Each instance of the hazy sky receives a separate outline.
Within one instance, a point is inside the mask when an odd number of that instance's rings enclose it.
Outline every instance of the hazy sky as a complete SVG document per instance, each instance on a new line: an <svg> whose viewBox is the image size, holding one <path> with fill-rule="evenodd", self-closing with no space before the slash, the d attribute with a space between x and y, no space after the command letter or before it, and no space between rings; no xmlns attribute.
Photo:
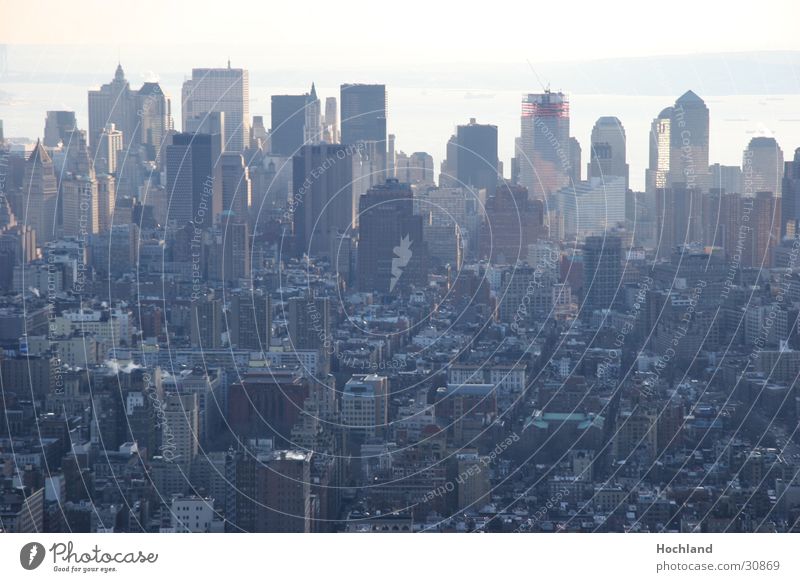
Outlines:
<svg viewBox="0 0 800 582"><path fill-rule="evenodd" d="M275 59L364 62L405 62L419 60L447 62L517 60L543 61L727 51L798 49L797 26L800 9L797 0L726 1L672 0L657 3L642 0L562 1L505 0L459 1L403 0L399 2L336 0L275 1L213 0L176 1L144 0L128 3L93 0L50 1L38 0L0 0L0 43L87 44L117 42L121 45L143 43L213 43L234 49L240 44L257 44L275 53Z"/></svg>

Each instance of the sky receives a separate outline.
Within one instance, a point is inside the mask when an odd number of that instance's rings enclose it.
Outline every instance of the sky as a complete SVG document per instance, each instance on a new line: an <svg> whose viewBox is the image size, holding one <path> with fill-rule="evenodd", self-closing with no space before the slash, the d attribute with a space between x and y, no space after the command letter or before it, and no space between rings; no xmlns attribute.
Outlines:
<svg viewBox="0 0 800 582"><path fill-rule="evenodd" d="M280 60L374 62L485 62L525 59L535 62L632 56L759 50L790 50L798 48L796 29L800 8L795 0L725 1L672 0L658 3L635 0L574 1L454 1L406 0L391 3L344 0L269 1L217 0L172 1L140 0L130 4L104 0L38 1L0 0L0 43L92 44L112 39L119 44L214 43L234 51L239 46L257 44Z"/></svg>

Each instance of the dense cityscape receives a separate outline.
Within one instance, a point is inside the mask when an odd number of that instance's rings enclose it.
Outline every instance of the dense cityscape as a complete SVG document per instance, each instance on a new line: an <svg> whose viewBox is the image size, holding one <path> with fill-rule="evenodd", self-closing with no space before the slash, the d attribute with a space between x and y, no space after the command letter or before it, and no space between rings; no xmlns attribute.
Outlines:
<svg viewBox="0 0 800 582"><path fill-rule="evenodd" d="M609 110L581 144L570 132L570 94L545 87L522 96L511 161L498 159L498 127L486 119L454 119L444 159L397 149L390 104L391 85L344 82L337 95L319 96L312 80L294 95L271 95L269 112L251 111L250 72L229 61L221 68L194 68L173 98L155 80L133 85L121 64L73 110L42 111L42 135L6 138L0 129L0 532L800 532L800 392L800 337L796 326L800 302L800 144L780 144L768 134L742 137L742 165L716 164L709 151L711 107L690 88L652 113L648 168L629 168L624 124ZM631 171L645 172L644 191L631 188Z"/></svg>

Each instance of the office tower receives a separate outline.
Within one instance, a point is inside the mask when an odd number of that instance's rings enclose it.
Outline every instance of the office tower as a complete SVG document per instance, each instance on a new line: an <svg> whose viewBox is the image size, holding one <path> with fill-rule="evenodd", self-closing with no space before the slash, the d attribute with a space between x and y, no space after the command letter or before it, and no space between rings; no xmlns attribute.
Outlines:
<svg viewBox="0 0 800 582"><path fill-rule="evenodd" d="M574 137L569 137L570 151L570 157L569 176L570 183L576 183L581 181L582 175L582 149L578 140Z"/></svg>
<svg viewBox="0 0 800 582"><path fill-rule="evenodd" d="M599 235L612 228L625 224L626 214L626 181L625 176L606 175L594 177L559 190L556 195L556 205L560 219L559 230L563 239L581 239L590 235Z"/></svg>
<svg viewBox="0 0 800 582"><path fill-rule="evenodd" d="M184 125L184 132L195 134L207 134L213 136L215 141L214 146L214 151L220 155L226 151L225 138L225 128L226 126L225 113L220 111L214 111L199 115L186 119ZM215 165L219 162L215 159Z"/></svg>
<svg viewBox="0 0 800 582"><path fill-rule="evenodd" d="M753 137L743 155L742 173L743 179L743 189L742 194L746 196L754 196L759 192L772 192L777 199L781 197L784 166L783 152L773 137Z"/></svg>
<svg viewBox="0 0 800 582"><path fill-rule="evenodd" d="M250 132L250 143L249 147L255 149L260 148L266 148L268 143L268 133L264 125L263 116L254 116Z"/></svg>
<svg viewBox="0 0 800 582"><path fill-rule="evenodd" d="M89 174L70 174L61 180L62 234L66 237L79 237L85 240L87 236L100 232L100 224L98 190L98 184L93 172Z"/></svg>
<svg viewBox="0 0 800 582"><path fill-rule="evenodd" d="M529 94L523 97L521 119L520 149L517 153L521 186L527 188L530 198L541 198L567 185L572 171L569 135L569 99L562 93L553 93L548 90L540 94Z"/></svg>
<svg viewBox="0 0 800 582"><path fill-rule="evenodd" d="M307 295L302 297L294 297L288 300L288 312L286 316L288 323L288 335L291 348L295 350L321 349L331 341L331 312L330 299Z"/></svg>
<svg viewBox="0 0 800 582"><path fill-rule="evenodd" d="M702 192L707 192L710 182L708 174L709 162L709 111L703 100L692 91L688 91L677 100L671 111L670 134L670 165L668 185L685 184L687 189L696 189Z"/></svg>
<svg viewBox="0 0 800 582"><path fill-rule="evenodd" d="M22 223L32 228L35 232L38 244L43 245L55 239L57 223L56 215L58 191L56 178L52 160L45 150L41 143L38 141L26 162L23 189L24 210L22 218Z"/></svg>
<svg viewBox="0 0 800 582"><path fill-rule="evenodd" d="M251 292L242 291L233 295L230 304L231 308L228 314L228 327L230 331L230 339L231 345L239 349L246 349L261 352L269 351L271 337L272 311L271 298L269 294L258 289Z"/></svg>
<svg viewBox="0 0 800 582"><path fill-rule="evenodd" d="M100 135L94 158L96 172L100 174L116 174L119 163L123 163L124 159L123 150L123 133L117 129L113 123L109 123L105 127Z"/></svg>
<svg viewBox="0 0 800 582"><path fill-rule="evenodd" d="M139 118L137 114L137 101L135 93L131 90L121 65L118 65L112 83L102 85L99 90L90 90L88 94L89 142L93 151L97 149L102 132L109 123L113 123L117 129L121 131L123 135L125 149L131 148L135 143L136 128L139 122Z"/></svg>
<svg viewBox="0 0 800 582"><path fill-rule="evenodd" d="M704 198L699 190L686 188L684 183L677 183L669 188L657 189L655 193L657 240L657 249L660 257L670 257L676 246L704 242L706 234L702 218L703 202Z"/></svg>
<svg viewBox="0 0 800 582"><path fill-rule="evenodd" d="M181 394L172 392L165 395L163 409L163 422L161 428L161 446L159 452L166 460L173 461L185 469L189 467L197 454L199 447L199 414L197 393Z"/></svg>
<svg viewBox="0 0 800 582"><path fill-rule="evenodd" d="M137 133L134 137L139 145L144 147L144 160L155 161L160 164L167 144L168 135L174 130L171 108L171 102L157 82L145 82L136 94L136 105L139 125Z"/></svg>
<svg viewBox="0 0 800 582"><path fill-rule="evenodd" d="M527 256L528 245L548 236L544 225L544 206L541 200L531 200L525 188L508 182L502 182L485 202L485 219L480 231L479 240L480 257L488 259L494 263L515 264L519 261L524 261Z"/></svg>
<svg viewBox="0 0 800 582"><path fill-rule="evenodd" d="M271 103L270 154L288 157L296 155L305 142L305 128L306 118L305 111L307 100L307 95L272 95Z"/></svg>
<svg viewBox="0 0 800 582"><path fill-rule="evenodd" d="M710 166L709 170L711 183L710 190L715 190L722 191L726 193L742 193L742 169L738 166L727 166L716 163Z"/></svg>
<svg viewBox="0 0 800 582"><path fill-rule="evenodd" d="M124 220L116 215L114 222L108 230L90 238L89 243L89 249L90 263L99 276L105 277L109 276L118 277L133 271L135 267L138 254L139 230L137 225Z"/></svg>
<svg viewBox="0 0 800 582"><path fill-rule="evenodd" d="M750 222L752 229L752 257L751 262L748 266L759 269L772 267L772 250L780 241L780 234L781 198L770 191L758 191L753 198L743 198L743 204L752 203L752 216Z"/></svg>
<svg viewBox="0 0 800 582"><path fill-rule="evenodd" d="M340 88L341 126L341 140L343 144L371 144L368 148L377 158L374 164L378 172L385 172L387 168L387 115L388 103L385 85L371 84L342 84ZM373 183L381 179L378 175Z"/></svg>
<svg viewBox="0 0 800 582"><path fill-rule="evenodd" d="M276 533L310 533L312 526L311 465L312 452L282 450L276 451L263 458L260 457L256 473L256 531Z"/></svg>
<svg viewBox="0 0 800 582"><path fill-rule="evenodd" d="M615 235L587 236L583 251L583 293L584 301L582 309L587 314L594 310L605 309L612 309L614 304L621 299L622 271L622 249L621 238Z"/></svg>
<svg viewBox="0 0 800 582"><path fill-rule="evenodd" d="M190 337L192 346L204 349L216 349L221 347L221 335L223 331L223 305L221 300L216 298L203 296L195 299L191 302L190 323Z"/></svg>
<svg viewBox="0 0 800 582"><path fill-rule="evenodd" d="M458 155L459 151L457 136L452 134L446 145L446 153L445 158L440 164L439 187L444 188L456 188L460 187L457 179L458 165Z"/></svg>
<svg viewBox="0 0 800 582"><path fill-rule="evenodd" d="M670 168L670 154L672 107L663 110L656 119L652 121L650 132L649 157L649 164L646 174L646 192L653 197L657 189L662 189L667 187Z"/></svg>
<svg viewBox="0 0 800 582"><path fill-rule="evenodd" d="M166 147L166 184L169 203L167 220L179 229L191 222L198 228L209 228L222 210L222 198L219 186L219 181L214 179L215 173L215 161L220 157L216 149L217 137L205 134L194 134L180 133L173 136L171 145Z"/></svg>
<svg viewBox="0 0 800 582"><path fill-rule="evenodd" d="M338 112L338 105L336 97L327 97L325 102L324 123L324 130L323 139L328 143L339 143L340 139L339 131Z"/></svg>
<svg viewBox="0 0 800 582"><path fill-rule="evenodd" d="M798 229L798 224L800 221L800 148L796 148L794 158L790 161L785 162L784 173L782 184L781 231L781 236L795 236L800 233Z"/></svg>
<svg viewBox="0 0 800 582"><path fill-rule="evenodd" d="M343 425L348 428L348 433L356 438L362 443L368 439L386 434L388 421L389 385L387 377L374 374L354 374L344 386L341 399L341 420Z"/></svg>
<svg viewBox="0 0 800 582"><path fill-rule="evenodd" d="M222 211L246 220L251 203L252 191L249 170L245 163L244 157L239 153L227 152L222 154L218 168L220 175L220 180L222 200Z"/></svg>
<svg viewBox="0 0 800 582"><path fill-rule="evenodd" d="M104 232L111 228L115 210L116 196L115 178L108 174L102 174L96 176L97 182L98 222L99 232Z"/></svg>
<svg viewBox="0 0 800 582"><path fill-rule="evenodd" d="M74 111L48 111L46 115L43 145L46 147L54 148L58 146L60 142L66 143L66 138L69 132L77 128L76 117Z"/></svg>
<svg viewBox="0 0 800 582"><path fill-rule="evenodd" d="M415 286L424 286L427 281L427 250L423 238L422 217L414 214L413 192L408 184L402 184L392 178L379 186L372 187L359 199L358 285L360 290L387 293Z"/></svg>
<svg viewBox="0 0 800 582"><path fill-rule="evenodd" d="M477 124L475 118L471 118L468 125L461 125L457 127L456 138L458 149L456 177L461 187L471 187L477 190L484 189L488 192L493 192L497 186L498 178L498 140L497 125Z"/></svg>
<svg viewBox="0 0 800 582"><path fill-rule="evenodd" d="M629 169L626 158L626 136L624 128L617 117L599 117L592 130L591 140L590 162L588 168L588 178L625 177L625 188L627 192L629 181Z"/></svg>
<svg viewBox="0 0 800 582"><path fill-rule="evenodd" d="M243 219L231 215L226 217L213 234L213 242L209 259L209 279L222 281L232 285L236 285L251 278L251 245L249 227L248 223Z"/></svg>
<svg viewBox="0 0 800 582"><path fill-rule="evenodd" d="M434 169L432 156L426 152L414 152L410 156L401 151L395 157L395 178L400 182L411 184L424 184L434 186Z"/></svg>
<svg viewBox="0 0 800 582"><path fill-rule="evenodd" d="M295 250L298 255L306 254L325 257L331 250L331 241L336 235L353 229L354 216L353 169L354 162L352 149L341 145L320 144L303 146L293 160L293 198L290 206L293 216L294 234L296 246Z"/></svg>
<svg viewBox="0 0 800 582"><path fill-rule="evenodd" d="M387 150L387 177L392 178L396 178L395 171L395 154L396 156L395 143L396 137L393 133L388 135Z"/></svg>
<svg viewBox="0 0 800 582"><path fill-rule="evenodd" d="M187 121L194 117L203 117L212 111L224 113L225 130L224 137L225 151L242 152L249 143L250 119L249 73L246 69L231 68L228 61L228 68L197 68L192 70L192 78L184 82L182 90L182 106L183 128L187 132Z"/></svg>
<svg viewBox="0 0 800 582"><path fill-rule="evenodd" d="M312 84L310 92L306 97L304 129L304 145L314 145L322 142L322 121L321 104L316 92L314 83Z"/></svg>

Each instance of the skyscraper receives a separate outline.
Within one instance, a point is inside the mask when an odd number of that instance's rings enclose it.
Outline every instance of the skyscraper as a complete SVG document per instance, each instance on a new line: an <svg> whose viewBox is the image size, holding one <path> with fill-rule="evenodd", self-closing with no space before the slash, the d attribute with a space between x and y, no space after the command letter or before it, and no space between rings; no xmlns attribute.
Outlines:
<svg viewBox="0 0 800 582"><path fill-rule="evenodd" d="M24 211L22 221L26 225L34 229L37 242L42 245L55 239L57 222L56 216L57 202L57 183L52 160L45 150L39 141L26 161L23 188Z"/></svg>
<svg viewBox="0 0 800 582"><path fill-rule="evenodd" d="M293 160L293 198L290 206L293 220L296 251L299 255L305 254L323 256L330 254L332 237L352 229L354 220L353 165L352 150L344 146L321 144L303 146Z"/></svg>
<svg viewBox="0 0 800 582"><path fill-rule="evenodd" d="M460 186L470 186L478 190L485 189L489 192L494 192L498 182L498 138L497 125L479 124L471 117L469 124L457 126L456 140L458 148L457 167L457 179Z"/></svg>
<svg viewBox="0 0 800 582"><path fill-rule="evenodd" d="M589 314L592 310L609 309L621 298L622 290L622 246L620 237L612 235L586 237L583 253L583 292L584 300L582 308L584 313Z"/></svg>
<svg viewBox="0 0 800 582"><path fill-rule="evenodd" d="M781 236L785 235L796 236L800 231L798 228L800 221L800 148L796 148L794 158L790 161L785 162L784 173L782 184L782 203Z"/></svg>
<svg viewBox="0 0 800 582"><path fill-rule="evenodd" d="M215 146L217 142L214 136L206 134L195 134L182 133L173 135L172 144L166 147L166 177L167 195L169 202L167 220L182 229L188 222L193 222L196 228L209 228L222 210L222 197L219 185L219 180L215 180L215 163L219 156Z"/></svg>
<svg viewBox="0 0 800 582"><path fill-rule="evenodd" d="M422 217L413 213L413 192L408 184L402 184L392 178L381 185L371 187L359 200L358 286L361 290L388 293L414 285L423 286L427 280L427 251L423 238Z"/></svg>
<svg viewBox="0 0 800 582"><path fill-rule="evenodd" d="M373 84L342 84L340 88L341 128L341 139L343 144L369 144L368 150L372 150L374 155L378 156L377 165L378 169L385 171L387 163L387 115L388 103L385 85Z"/></svg>
<svg viewBox="0 0 800 582"><path fill-rule="evenodd" d="M328 143L339 143L340 139L338 113L338 105L336 97L327 97L325 102L324 123L324 132L323 139Z"/></svg>
<svg viewBox="0 0 800 582"><path fill-rule="evenodd" d="M182 90L182 111L184 132L187 130L187 120L198 116L202 117L212 111L223 112L225 124L224 142L226 151L241 152L249 144L250 112L249 76L248 70L237 68L230 68L230 61L227 68L198 68L192 70L192 78L184 82Z"/></svg>
<svg viewBox="0 0 800 582"><path fill-rule="evenodd" d="M59 142L66 142L66 137L69 131L77 128L75 111L48 111L46 115L44 135L43 143L45 147L53 148L58 146Z"/></svg>
<svg viewBox="0 0 800 582"><path fill-rule="evenodd" d="M759 192L770 192L777 198L781 197L784 166L783 152L774 138L770 137L753 137L743 155L742 173L743 177L743 190L747 191L746 195L753 196Z"/></svg>
<svg viewBox="0 0 800 582"><path fill-rule="evenodd" d="M100 135L95 154L94 160L97 172L103 174L116 174L118 166L118 157L122 157L124 138L122 132L117 129L113 123L108 123Z"/></svg>
<svg viewBox="0 0 800 582"><path fill-rule="evenodd" d="M322 140L322 120L321 103L317 96L315 86L313 82L310 91L306 98L304 133L304 145L310 145L319 144Z"/></svg>
<svg viewBox="0 0 800 582"><path fill-rule="evenodd" d="M569 137L569 99L561 92L555 93L548 90L540 94L528 94L522 98L521 129L519 149L516 153L519 170L519 183L527 189L531 198L541 198L567 185L572 172L571 163L572 155Z"/></svg>
<svg viewBox="0 0 800 582"><path fill-rule="evenodd" d="M671 122L672 118L672 107L667 107L652 122L650 131L649 164L646 173L646 190L649 195L654 196L657 189L662 189L667 187L670 165Z"/></svg>
<svg viewBox="0 0 800 582"><path fill-rule="evenodd" d="M113 79L110 83L102 85L99 90L90 90L88 94L89 142L93 151L97 149L101 135L107 124L112 123L122 132L124 140L124 148L130 148L135 142L138 123L136 94L131 90L120 63L117 68Z"/></svg>
<svg viewBox="0 0 800 582"><path fill-rule="evenodd" d="M617 117L599 117L592 130L591 139L590 162L588 168L588 178L623 177L625 180L625 188L628 189L629 181L629 169L626 159L626 136L624 128Z"/></svg>
<svg viewBox="0 0 800 582"><path fill-rule="evenodd" d="M283 156L292 156L298 153L305 140L305 109L307 101L307 95L272 95L271 100L271 113L270 150L272 154Z"/></svg>
<svg viewBox="0 0 800 582"><path fill-rule="evenodd" d="M244 158L240 153L227 152L221 155L219 167L222 202L222 211L233 215L241 219L246 219L251 203L251 184L248 168L245 163Z"/></svg>
<svg viewBox="0 0 800 582"><path fill-rule="evenodd" d="M709 163L709 111L702 99L690 90L677 99L671 111L670 132L670 163L668 185L684 183L687 188L707 192L710 182L708 173Z"/></svg>

